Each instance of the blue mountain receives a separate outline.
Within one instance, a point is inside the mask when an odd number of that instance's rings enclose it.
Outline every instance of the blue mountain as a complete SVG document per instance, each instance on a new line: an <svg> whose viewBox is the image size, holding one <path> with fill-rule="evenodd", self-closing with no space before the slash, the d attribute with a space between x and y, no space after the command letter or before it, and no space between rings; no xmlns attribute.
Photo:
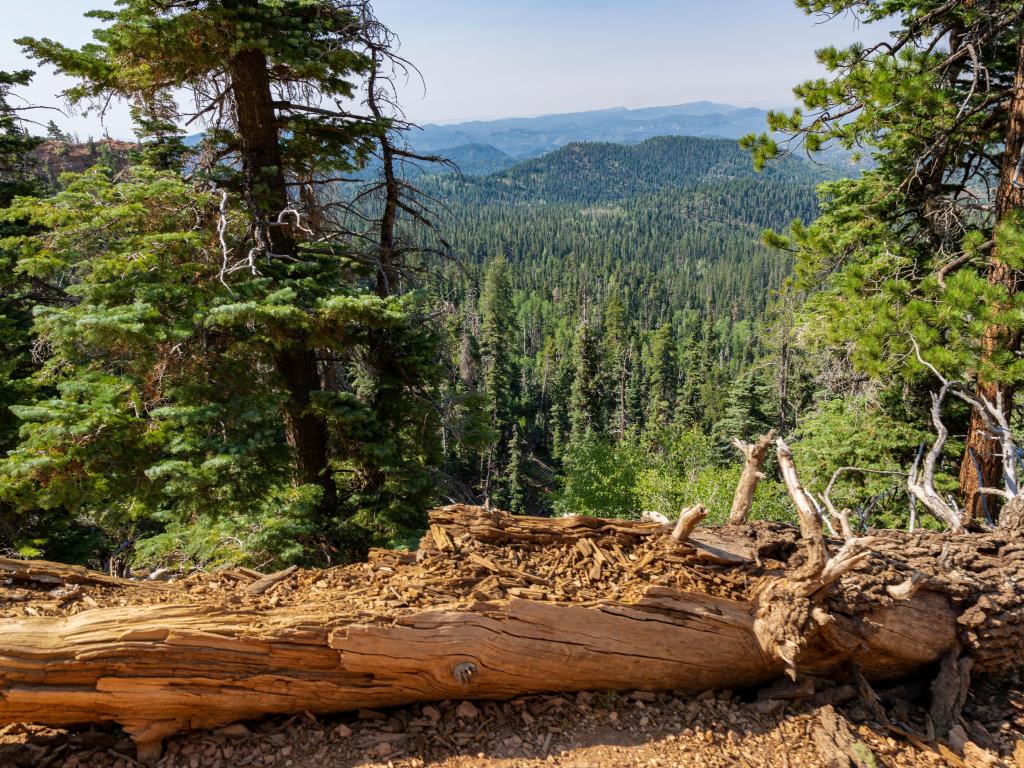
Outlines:
<svg viewBox="0 0 1024 768"><path fill-rule="evenodd" d="M410 136L411 143L420 151L444 154L444 150L471 145L488 145L513 158L535 157L574 142L591 141L622 143L637 143L656 136L683 135L737 139L747 133L764 131L766 124L766 111L755 108L744 108L704 101L676 105L637 109L617 108L525 118L511 118L450 124L427 124Z"/></svg>

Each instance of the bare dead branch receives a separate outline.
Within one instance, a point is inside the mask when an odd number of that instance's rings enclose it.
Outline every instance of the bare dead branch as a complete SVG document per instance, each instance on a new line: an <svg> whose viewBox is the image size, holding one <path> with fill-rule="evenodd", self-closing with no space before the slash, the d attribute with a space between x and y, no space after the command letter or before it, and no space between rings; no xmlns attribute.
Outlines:
<svg viewBox="0 0 1024 768"><path fill-rule="evenodd" d="M768 434L761 436L752 445L738 439L734 439L734 444L744 457L744 466L734 496L728 523L736 525L745 523L752 507L753 497L760 479L764 479L763 467L768 448L775 439L777 434L775 430L771 430Z"/></svg>
<svg viewBox="0 0 1024 768"><path fill-rule="evenodd" d="M781 437L776 440L778 462L785 484L798 513L802 539L806 542L808 549L808 560L806 568L816 574L821 573L826 564L827 554L822 529L822 520L815 506L799 480L791 449Z"/></svg>
<svg viewBox="0 0 1024 768"><path fill-rule="evenodd" d="M699 504L682 511L674 528L671 534L671 538L678 543L686 542L693 532L708 513L704 506Z"/></svg>

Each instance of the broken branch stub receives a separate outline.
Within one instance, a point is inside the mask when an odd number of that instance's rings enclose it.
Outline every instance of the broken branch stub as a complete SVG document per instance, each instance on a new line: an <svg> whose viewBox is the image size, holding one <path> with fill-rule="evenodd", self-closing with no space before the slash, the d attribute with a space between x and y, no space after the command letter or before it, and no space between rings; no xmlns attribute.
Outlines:
<svg viewBox="0 0 1024 768"><path fill-rule="evenodd" d="M851 510L847 508L843 508L837 512L835 516L838 520L840 524L840 528L843 538L848 541L856 537L850 521L850 516Z"/></svg>
<svg viewBox="0 0 1024 768"><path fill-rule="evenodd" d="M815 579L809 580L808 594L812 594L833 584L846 573L858 567L866 561L870 555L870 548L876 540L873 536L849 539L837 553L827 560L819 575Z"/></svg>
<svg viewBox="0 0 1024 768"><path fill-rule="evenodd" d="M801 536L807 546L808 556L806 567L807 573L818 575L825 566L827 555L822 529L822 521L817 509L799 480L792 452L787 443L780 437L777 441L777 455L782 476L790 496L797 509L800 524Z"/></svg>
<svg viewBox="0 0 1024 768"><path fill-rule="evenodd" d="M706 517L708 513L706 509L703 505L697 505L682 511L672 532L671 537L676 543L686 542L697 527Z"/></svg>
<svg viewBox="0 0 1024 768"><path fill-rule="evenodd" d="M764 478L763 468L768 449L776 437L776 430L771 430L768 434L761 436L754 443L750 444L738 439L734 439L734 444L744 457L744 464L740 479L737 485L729 517L729 524L739 525L745 523L751 510L755 491L760 480Z"/></svg>

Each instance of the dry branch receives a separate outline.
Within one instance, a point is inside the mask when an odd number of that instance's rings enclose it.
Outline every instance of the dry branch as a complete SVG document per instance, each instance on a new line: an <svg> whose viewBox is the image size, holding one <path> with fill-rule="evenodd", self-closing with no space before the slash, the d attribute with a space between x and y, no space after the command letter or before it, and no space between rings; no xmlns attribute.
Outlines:
<svg viewBox="0 0 1024 768"><path fill-rule="evenodd" d="M931 415L936 432L936 438L931 448L924 456L919 470L916 463L914 470L908 478L907 485L909 491L930 512L938 519L946 524L953 533L963 532L963 524L961 512L938 493L933 485L936 468L948 435L948 430L942 421L941 412L942 405L951 387L951 383L944 381L939 393L931 395L932 402Z"/></svg>
<svg viewBox="0 0 1024 768"><path fill-rule="evenodd" d="M244 588L249 595L262 595L278 583L292 575L297 570L297 566L290 566L290 567L269 575L263 577Z"/></svg>
<svg viewBox="0 0 1024 768"><path fill-rule="evenodd" d="M735 438L734 444L744 457L744 464L740 479L737 485L729 517L729 524L740 525L745 523L752 507L753 497L760 479L764 479L763 468L768 449L775 439L776 431L772 430L767 434L759 437L757 441L751 444Z"/></svg>
<svg viewBox="0 0 1024 768"><path fill-rule="evenodd" d="M98 572L89 570L81 566L69 565L39 560L22 560L0 557L0 579L11 579L12 581L51 585L73 584L86 585L90 584L121 585L126 584L124 580ZM129 582L140 589L161 590L173 589L160 582Z"/></svg>
<svg viewBox="0 0 1024 768"><path fill-rule="evenodd" d="M700 523L706 518L708 513L706 509L703 505L698 505L682 511L674 528L671 535L672 539L678 543L687 541Z"/></svg>
<svg viewBox="0 0 1024 768"><path fill-rule="evenodd" d="M780 437L777 441L777 455L782 476L790 496L797 510L800 524L801 535L808 548L807 570L815 574L819 573L824 568L827 556L822 529L822 520L817 508L799 480L792 452L786 442Z"/></svg>

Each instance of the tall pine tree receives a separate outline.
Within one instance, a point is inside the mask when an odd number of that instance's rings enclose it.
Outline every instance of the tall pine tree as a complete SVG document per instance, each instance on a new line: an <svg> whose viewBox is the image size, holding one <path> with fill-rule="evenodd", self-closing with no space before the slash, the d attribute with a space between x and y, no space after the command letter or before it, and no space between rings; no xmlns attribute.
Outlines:
<svg viewBox="0 0 1024 768"><path fill-rule="evenodd" d="M796 0L802 10L830 17L852 12L868 22L897 26L891 38L873 46L825 47L817 54L830 76L802 83L794 91L807 109L769 115L770 128L791 135L788 148L768 134L744 139L759 165L800 143L813 154L834 145L871 151L876 166L857 177L826 186L824 214L811 228L794 227L790 243L798 250L797 272L805 287L826 287L816 304L830 340L854 344L854 360L862 369L883 380L902 370L915 338L926 357L953 378L974 377L977 393L1009 410L1024 371L1020 356L1024 303L1019 292L1024 266L1021 232L1024 184L1024 9L1019 0ZM959 477L968 521L978 517L982 507L978 487L1002 485L998 445L975 414L970 423Z"/></svg>

